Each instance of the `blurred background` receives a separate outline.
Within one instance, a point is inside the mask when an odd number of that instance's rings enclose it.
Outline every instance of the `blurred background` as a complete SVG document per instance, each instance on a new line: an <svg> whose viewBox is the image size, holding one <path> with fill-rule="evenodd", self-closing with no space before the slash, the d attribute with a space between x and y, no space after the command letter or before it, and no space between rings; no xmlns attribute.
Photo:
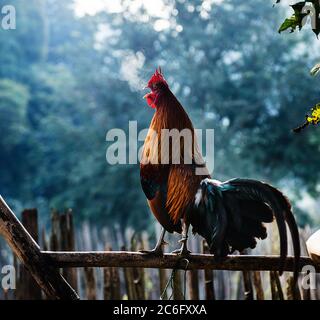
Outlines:
<svg viewBox="0 0 320 320"><path fill-rule="evenodd" d="M138 165L126 165L110 166L104 159L108 144L105 140L106 132L114 127L128 130L129 120L138 120L139 129L147 128L154 111L142 100L144 85L157 66L161 66L170 85L190 115L196 128L215 128L215 177L220 180L235 177L248 177L265 180L283 189L293 202L300 226L319 224L320 139L319 128L310 128L297 136L290 131L302 122L306 111L320 100L319 81L310 77L309 70L319 58L316 39L308 30L297 34L277 34L278 28L287 15L288 5L273 7L274 1L219 0L156 0L150 1L134 0L92 1L32 0L26 1L0 0L0 5L13 4L17 11L17 30L0 30L0 182L0 192L14 210L20 213L23 208L38 208L42 222L46 224L52 208L60 210L72 208L76 224L86 221L98 227L118 225L123 230L130 227L136 230L154 231L153 220L140 187Z"/></svg>
<svg viewBox="0 0 320 320"><path fill-rule="evenodd" d="M37 208L39 212L25 210L21 217L24 225L35 226L30 232L44 250L69 250L139 249L153 246L158 226L148 209L140 184L139 165L109 165L106 161L106 132L117 127L128 132L128 122L138 120L138 129L147 128L154 112L141 98L145 93L142 89L157 66L161 66L172 89L189 113L197 129L215 129L215 178L223 180L235 177L262 179L282 189L292 201L303 241L319 226L320 156L320 128L310 127L300 134L293 134L290 130L303 122L306 111L320 101L319 80L311 77L308 70L319 60L318 40L308 30L293 34L278 34L277 29L290 13L287 1L273 8L274 0L151 0L69 0L0 0L0 7L10 4L15 6L17 14L17 30L0 30L0 193L19 216L24 208ZM105 268L64 270L63 274L84 299L159 299L169 278L168 270L149 270ZM197 293L191 280L187 298L245 299L245 289L240 272L216 271L193 273L202 289ZM17 271L17 291L0 293L0 299L40 299L41 292L4 243L0 240L0 265L13 263ZM282 299L274 290L276 273L256 273L257 298ZM254 253L278 254L278 238L271 225L269 241L260 242ZM197 237L190 237L190 248L195 252L205 252L205 244ZM281 279L283 288L287 287L286 298L293 299L294 295L289 288L292 279L290 273ZM319 299L320 292L306 292L302 291L302 297ZM176 238L170 237L170 250L177 246ZM266 292L261 296L261 284Z"/></svg>

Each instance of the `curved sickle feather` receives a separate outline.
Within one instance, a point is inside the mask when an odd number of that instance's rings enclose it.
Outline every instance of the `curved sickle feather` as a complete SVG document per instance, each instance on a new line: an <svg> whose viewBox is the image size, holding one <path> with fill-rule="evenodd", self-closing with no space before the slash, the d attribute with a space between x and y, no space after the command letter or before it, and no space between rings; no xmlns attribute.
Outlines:
<svg viewBox="0 0 320 320"><path fill-rule="evenodd" d="M286 211L283 207L283 196L280 192L276 193L272 187L265 183L259 181L247 179L234 179L225 182L222 184L229 184L237 188L233 191L227 191L233 194L242 199L246 198L253 200L259 200L268 204L271 208L274 214L277 224L279 232L280 242L280 263L279 270L280 276L283 272L286 260L288 248L287 239L287 233L285 221L288 215Z"/></svg>
<svg viewBox="0 0 320 320"><path fill-rule="evenodd" d="M300 239L298 227L295 220L290 203L286 197L282 194L282 192L275 188L271 186L269 186L274 192L278 194L279 198L282 199L282 204L286 214L285 218L290 230L292 242L293 242L294 258L295 256L294 263L294 283L296 283L298 279L299 271L299 261L301 253L300 243Z"/></svg>
<svg viewBox="0 0 320 320"><path fill-rule="evenodd" d="M217 212L217 222L214 228L213 234L211 240L211 245L210 250L214 250L215 254L218 256L223 256L225 253L221 251L225 250L225 237L227 229L227 213L224 206L222 197L220 195L216 195L212 192L210 192L216 202L215 209L216 214ZM213 207L211 210L213 211Z"/></svg>

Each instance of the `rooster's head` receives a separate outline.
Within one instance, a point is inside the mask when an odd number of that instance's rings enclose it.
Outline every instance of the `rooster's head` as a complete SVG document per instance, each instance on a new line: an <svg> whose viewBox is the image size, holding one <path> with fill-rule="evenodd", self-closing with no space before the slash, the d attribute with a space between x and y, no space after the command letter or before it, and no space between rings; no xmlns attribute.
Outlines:
<svg viewBox="0 0 320 320"><path fill-rule="evenodd" d="M159 67L152 76L149 81L146 87L147 88L151 90L152 91L144 96L149 106L153 108L156 108L157 104L156 106L157 99L159 95L163 89L168 88L168 85L163 75L160 67Z"/></svg>

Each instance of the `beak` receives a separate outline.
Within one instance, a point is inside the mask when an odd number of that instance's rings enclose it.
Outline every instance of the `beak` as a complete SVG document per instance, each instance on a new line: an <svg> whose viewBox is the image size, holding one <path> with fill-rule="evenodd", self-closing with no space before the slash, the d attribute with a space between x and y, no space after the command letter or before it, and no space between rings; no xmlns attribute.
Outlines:
<svg viewBox="0 0 320 320"><path fill-rule="evenodd" d="M150 89L148 88L150 87L146 86L142 89L145 90Z"/></svg>
<svg viewBox="0 0 320 320"><path fill-rule="evenodd" d="M148 95L149 94L147 94L143 96L143 99L146 99Z"/></svg>

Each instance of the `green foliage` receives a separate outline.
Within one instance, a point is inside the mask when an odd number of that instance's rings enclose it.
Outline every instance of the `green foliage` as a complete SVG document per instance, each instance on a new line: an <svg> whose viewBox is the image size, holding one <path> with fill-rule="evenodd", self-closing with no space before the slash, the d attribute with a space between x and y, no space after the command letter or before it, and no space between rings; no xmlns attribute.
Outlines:
<svg viewBox="0 0 320 320"><path fill-rule="evenodd" d="M279 29L279 33L280 33L288 29L291 29L291 32L294 32L298 26L299 30L301 30L303 26L302 24L305 17L308 16L308 13L303 13L302 10L305 5L305 2L301 2L291 6L293 8L294 12L294 13L291 17L286 19L280 27Z"/></svg>
<svg viewBox="0 0 320 320"><path fill-rule="evenodd" d="M315 133L308 131L303 135L292 135L290 130L305 113L301 105L315 105L319 93L308 73L310 53L301 49L301 44L310 45L310 39L280 38L275 31L283 13L281 9L276 11L267 1L226 0L218 4L205 5L199 0L164 1L168 9L167 17L152 16L135 1L122 1L122 11L116 13L102 12L92 16L76 17L69 2L59 0L35 1L7 1L16 5L20 16L17 20L18 29L9 33L0 30L0 120L2 156L0 160L1 176L0 192L19 207L38 207L47 218L49 209L73 207L77 220L90 219L98 224L119 224L122 229L131 224L136 228L147 228L150 224L150 215L140 186L138 165L111 166L106 163L105 154L108 145L105 141L106 131L115 128L128 129L128 120L138 120L139 130L148 127L153 111L141 100L144 93L141 89L157 66L161 65L170 85L189 113L196 128L215 128L215 178L222 179L239 176L265 179L276 184L293 185L292 189L315 191L319 180L319 138ZM154 27L162 19L169 19L169 27L157 32ZM135 67L138 59L144 59L143 68Z"/></svg>
<svg viewBox="0 0 320 320"><path fill-rule="evenodd" d="M7 79L0 79L0 115L1 113L0 122L0 131L2 134L3 139L1 139L0 143L2 151L8 151L13 148L22 141L26 128L26 121L27 107L29 100L29 93L27 88L22 85Z"/></svg>
<svg viewBox="0 0 320 320"><path fill-rule="evenodd" d="M307 17L311 17L310 18L312 22L311 27L314 33L318 36L320 32L320 5L318 0L312 0L308 1L302 1L290 6L294 9L294 13L291 17L286 19L283 23L279 29L279 33L288 29L291 29L291 33L295 31L297 27L301 30L304 26L304 25L307 20L303 20ZM276 2L280 4L280 0Z"/></svg>

